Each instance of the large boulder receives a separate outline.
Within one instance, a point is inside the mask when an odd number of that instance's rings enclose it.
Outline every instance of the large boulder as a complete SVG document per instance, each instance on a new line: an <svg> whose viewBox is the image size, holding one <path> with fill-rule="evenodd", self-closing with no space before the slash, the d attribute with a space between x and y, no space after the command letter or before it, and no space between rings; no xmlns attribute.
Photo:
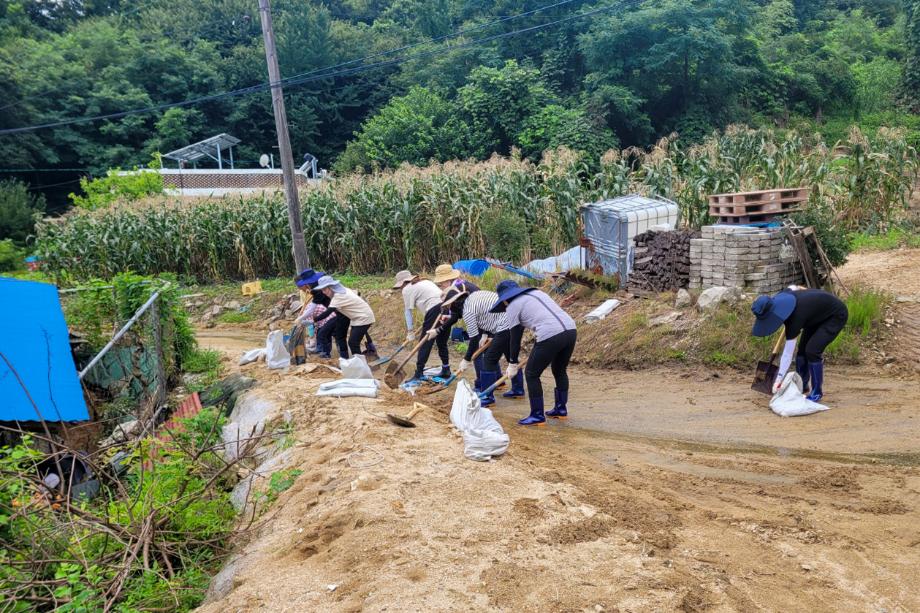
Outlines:
<svg viewBox="0 0 920 613"><path fill-rule="evenodd" d="M701 312L714 311L722 302L734 302L741 298L741 290L738 288L733 288L719 286L710 288L702 292L697 301L697 307Z"/></svg>

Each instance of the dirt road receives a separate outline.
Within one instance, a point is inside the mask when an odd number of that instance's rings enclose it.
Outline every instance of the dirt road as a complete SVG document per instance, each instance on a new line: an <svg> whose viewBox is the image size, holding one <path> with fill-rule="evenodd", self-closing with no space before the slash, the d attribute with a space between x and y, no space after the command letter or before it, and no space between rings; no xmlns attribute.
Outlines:
<svg viewBox="0 0 920 613"><path fill-rule="evenodd" d="M298 442L296 461L304 473L258 523L250 541L240 545L239 569L231 594L204 607L205 611L399 610L606 611L717 610L920 611L920 472L917 455L920 385L843 370L828 376L829 413L791 420L772 416L744 377L700 371L574 372L571 420L532 430L514 424L526 405L503 400L495 413L513 440L508 454L496 463L478 464L462 458L462 444L447 423L450 394L433 395L434 410L421 414L416 430L395 429L382 419L383 411L407 409L412 399L389 391L380 400L321 400L312 395L321 377L267 374L259 364L245 371L263 380L259 390L292 410ZM201 342L233 354L261 343L261 336L210 331Z"/></svg>

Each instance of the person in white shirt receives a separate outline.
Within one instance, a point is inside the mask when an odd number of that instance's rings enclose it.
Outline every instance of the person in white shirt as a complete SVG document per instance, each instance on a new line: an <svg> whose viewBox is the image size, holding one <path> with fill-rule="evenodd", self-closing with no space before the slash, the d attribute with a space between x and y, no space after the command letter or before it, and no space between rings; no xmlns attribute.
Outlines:
<svg viewBox="0 0 920 613"><path fill-rule="evenodd" d="M350 325L350 331L348 335L347 348L353 354L361 354L361 341L368 333L369 328L376 322L375 316L369 304L354 291L346 288L332 277L327 275L318 280L316 289L331 299L327 311L316 318L317 322L333 312L337 313L339 318L346 318ZM348 354L341 357L348 358Z"/></svg>
<svg viewBox="0 0 920 613"><path fill-rule="evenodd" d="M417 310L424 313L422 333L426 338L417 355L415 372L410 381L421 381L424 376L424 370L433 347L437 343L438 352L442 365L439 376L446 378L450 376L448 339L449 341L449 329L438 328L442 304L442 293L435 283L406 271L400 271L396 277L394 289L401 289L404 302L407 331L407 339L414 339L413 329L414 325L412 311Z"/></svg>

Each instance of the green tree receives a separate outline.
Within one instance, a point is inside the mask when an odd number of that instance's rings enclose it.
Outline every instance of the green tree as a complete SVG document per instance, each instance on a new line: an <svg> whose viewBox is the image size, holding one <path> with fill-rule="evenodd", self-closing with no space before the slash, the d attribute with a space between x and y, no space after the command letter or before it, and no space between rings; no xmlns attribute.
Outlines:
<svg viewBox="0 0 920 613"><path fill-rule="evenodd" d="M404 162L423 165L432 159L442 161L467 155L469 134L469 128L462 119L458 118L452 105L434 91L420 87L413 87L406 95L394 98L376 114L367 121L351 143L337 166L338 171L350 170L356 167L394 167Z"/></svg>
<svg viewBox="0 0 920 613"><path fill-rule="evenodd" d="M25 183L15 180L0 181L0 240L9 239L19 245L25 244L27 238L33 231L36 216L44 212L46 204L44 196L30 191Z"/></svg>
<svg viewBox="0 0 920 613"><path fill-rule="evenodd" d="M468 83L458 90L458 104L468 118L476 139L473 152L478 156L484 157L494 151L507 154L528 117L538 109L553 101L554 97L541 80L537 70L520 66L516 61L509 60L500 68L478 67L470 73Z"/></svg>
<svg viewBox="0 0 920 613"><path fill-rule="evenodd" d="M562 146L586 153L595 162L604 151L619 146L616 138L611 131L604 126L599 128L593 125L583 110L569 108L556 104L551 104L540 109L525 120L522 129L518 135L517 142L524 154L536 160L544 151Z"/></svg>
<svg viewBox="0 0 920 613"><path fill-rule="evenodd" d="M906 14L905 29L906 52L902 86L905 104L909 110L915 113L920 113L920 0L904 0Z"/></svg>

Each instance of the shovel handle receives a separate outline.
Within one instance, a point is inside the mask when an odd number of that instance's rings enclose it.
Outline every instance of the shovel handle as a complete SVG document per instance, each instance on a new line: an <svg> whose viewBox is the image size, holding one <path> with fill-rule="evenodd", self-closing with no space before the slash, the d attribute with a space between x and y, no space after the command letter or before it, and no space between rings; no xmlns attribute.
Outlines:
<svg viewBox="0 0 920 613"><path fill-rule="evenodd" d="M780 349L782 345L785 340L785 328L783 328L781 332L778 336L773 348L770 361L772 363L779 354Z"/></svg>
<svg viewBox="0 0 920 613"><path fill-rule="evenodd" d="M425 408L425 405L419 404L421 403L416 403L416 405L405 417L406 419L411 421L415 416Z"/></svg>
<svg viewBox="0 0 920 613"><path fill-rule="evenodd" d="M508 374L505 374L493 384L484 390L481 391L479 395L481 396L486 395L492 392L499 386L509 380ZM522 370L526 366L527 360L523 360L525 361L520 362L519 366Z"/></svg>

